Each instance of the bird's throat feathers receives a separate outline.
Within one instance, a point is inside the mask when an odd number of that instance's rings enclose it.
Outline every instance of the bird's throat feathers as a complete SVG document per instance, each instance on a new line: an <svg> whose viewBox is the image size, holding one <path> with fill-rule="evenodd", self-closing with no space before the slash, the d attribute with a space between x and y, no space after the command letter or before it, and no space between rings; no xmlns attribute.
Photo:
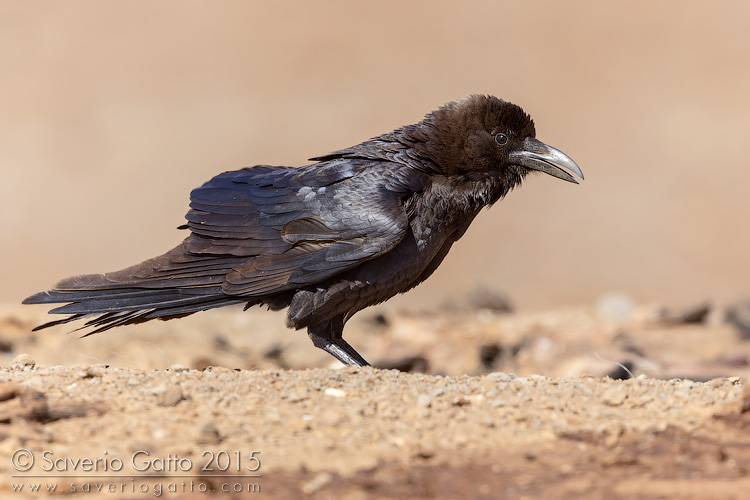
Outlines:
<svg viewBox="0 0 750 500"><path fill-rule="evenodd" d="M475 175L434 176L430 185L424 194L427 201L435 207L437 212L461 214L466 214L478 211L493 204L501 199L515 187L520 185L525 172L508 172L501 178L491 174Z"/></svg>

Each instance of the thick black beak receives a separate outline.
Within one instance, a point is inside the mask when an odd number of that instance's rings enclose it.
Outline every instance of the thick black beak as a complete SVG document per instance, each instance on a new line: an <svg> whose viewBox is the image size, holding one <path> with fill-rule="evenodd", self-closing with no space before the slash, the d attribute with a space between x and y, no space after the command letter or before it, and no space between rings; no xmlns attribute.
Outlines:
<svg viewBox="0 0 750 500"><path fill-rule="evenodd" d="M530 169L540 171L569 182L578 183L578 181L569 173L564 168L574 173L583 180L584 178L582 171L572 159L560 151L553 147L549 146L534 138L527 138L524 142L524 146L522 150L510 152L509 157L512 162Z"/></svg>

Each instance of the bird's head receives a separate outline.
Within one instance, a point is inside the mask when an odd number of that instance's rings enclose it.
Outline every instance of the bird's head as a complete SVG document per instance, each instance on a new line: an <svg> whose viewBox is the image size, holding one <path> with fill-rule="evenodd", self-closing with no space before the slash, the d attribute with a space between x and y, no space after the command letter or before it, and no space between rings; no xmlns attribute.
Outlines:
<svg viewBox="0 0 750 500"><path fill-rule="evenodd" d="M570 182L578 183L568 170L583 179L583 174L574 161L562 152L536 139L533 120L520 107L491 96L471 95L449 103L429 114L413 130L421 135L414 146L418 153L428 155L444 175L464 177L470 179L492 178L504 186L502 195L519 182L530 171L539 171Z"/></svg>

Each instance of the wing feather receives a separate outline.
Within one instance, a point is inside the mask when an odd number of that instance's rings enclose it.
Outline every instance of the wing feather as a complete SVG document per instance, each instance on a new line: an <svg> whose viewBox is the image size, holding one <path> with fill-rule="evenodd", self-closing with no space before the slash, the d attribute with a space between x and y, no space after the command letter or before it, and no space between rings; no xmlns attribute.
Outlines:
<svg viewBox="0 0 750 500"><path fill-rule="evenodd" d="M262 166L221 174L191 194L191 209L187 216L189 227L196 237L189 244L189 252L200 255L218 254L249 257L247 261L226 275L222 288L225 294L247 297L256 297L322 282L365 261L386 253L403 239L408 223L402 200L408 189L400 189L391 181L404 166L386 162L355 159L339 159L300 168Z"/></svg>

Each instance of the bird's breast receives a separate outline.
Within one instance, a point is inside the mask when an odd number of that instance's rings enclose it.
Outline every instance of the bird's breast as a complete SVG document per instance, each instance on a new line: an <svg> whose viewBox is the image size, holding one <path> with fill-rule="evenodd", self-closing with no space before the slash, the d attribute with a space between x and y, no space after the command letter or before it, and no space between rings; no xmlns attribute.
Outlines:
<svg viewBox="0 0 750 500"><path fill-rule="evenodd" d="M411 200L411 205L407 207L407 212L410 226L417 248L422 252L430 253L439 251L448 238L459 239L454 236L458 230L460 237L484 205L468 202L464 196L454 197L446 196L443 189L426 191L423 195Z"/></svg>

